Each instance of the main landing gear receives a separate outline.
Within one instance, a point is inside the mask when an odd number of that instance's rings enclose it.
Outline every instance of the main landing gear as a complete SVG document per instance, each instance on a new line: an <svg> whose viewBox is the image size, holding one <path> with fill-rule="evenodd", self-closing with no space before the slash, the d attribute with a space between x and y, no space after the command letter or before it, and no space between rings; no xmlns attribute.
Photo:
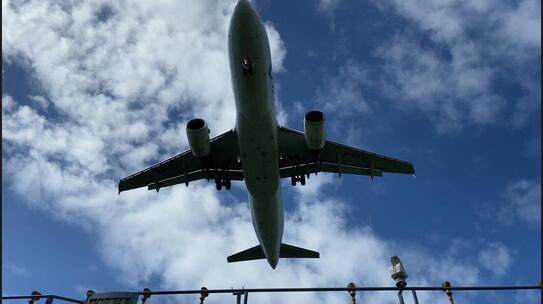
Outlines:
<svg viewBox="0 0 543 304"><path fill-rule="evenodd" d="M228 179L215 179L216 187L216 188L218 191L222 190L223 186L224 186L226 190L230 190L231 188L231 181Z"/></svg>
<svg viewBox="0 0 543 304"><path fill-rule="evenodd" d="M292 176L291 179L291 184L292 186L296 186L297 182L301 182L300 183L303 187L305 184L305 175L300 175L296 176Z"/></svg>

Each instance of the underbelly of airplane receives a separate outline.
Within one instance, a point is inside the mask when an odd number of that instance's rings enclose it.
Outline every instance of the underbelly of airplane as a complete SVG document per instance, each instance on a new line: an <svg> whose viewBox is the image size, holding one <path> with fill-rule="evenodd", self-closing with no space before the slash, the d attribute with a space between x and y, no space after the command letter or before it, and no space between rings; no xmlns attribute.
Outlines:
<svg viewBox="0 0 543 304"><path fill-rule="evenodd" d="M238 136L240 148L240 158L244 172L244 176L247 187L252 196L275 195L279 187L279 176L276 128L275 124L268 118L262 117L258 123L253 123L248 119L240 115L238 118Z"/></svg>

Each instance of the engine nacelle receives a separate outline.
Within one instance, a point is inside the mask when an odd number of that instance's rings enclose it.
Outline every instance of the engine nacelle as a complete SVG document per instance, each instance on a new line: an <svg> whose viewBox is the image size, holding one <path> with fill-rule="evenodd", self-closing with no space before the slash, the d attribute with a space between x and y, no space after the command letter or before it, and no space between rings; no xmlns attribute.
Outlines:
<svg viewBox="0 0 543 304"><path fill-rule="evenodd" d="M207 156L210 152L210 145L209 130L206 122L202 119L196 118L191 120L187 123L186 130L188 140L192 153L196 157L202 157Z"/></svg>
<svg viewBox="0 0 543 304"><path fill-rule="evenodd" d="M304 131L305 139L307 146L310 150L320 150L324 147L325 143L325 118L323 113L319 111L311 111L305 114L304 121Z"/></svg>

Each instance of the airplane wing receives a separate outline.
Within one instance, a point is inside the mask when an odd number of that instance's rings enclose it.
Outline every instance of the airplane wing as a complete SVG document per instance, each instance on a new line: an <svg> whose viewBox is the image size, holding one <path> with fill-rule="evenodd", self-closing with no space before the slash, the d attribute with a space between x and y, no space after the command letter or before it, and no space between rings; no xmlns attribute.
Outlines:
<svg viewBox="0 0 543 304"><path fill-rule="evenodd" d="M342 174L367 175L372 177L377 176L382 176L383 172L392 173L414 174L415 170L411 163L381 155L326 140L323 150L315 151L308 149L303 132L281 127L279 127L278 134L278 141L279 151L282 156L280 160L280 176L284 178L289 177L303 175L309 176L310 173L327 172Z"/></svg>
<svg viewBox="0 0 543 304"><path fill-rule="evenodd" d="M189 182L203 179L240 180L244 179L241 163L238 159L238 146L237 133L234 129L216 137L210 140L210 154L203 158L195 157L190 149L143 170L129 176L120 180L118 187L119 193L128 190L147 186L149 190L158 190L163 187L184 183L188 186Z"/></svg>

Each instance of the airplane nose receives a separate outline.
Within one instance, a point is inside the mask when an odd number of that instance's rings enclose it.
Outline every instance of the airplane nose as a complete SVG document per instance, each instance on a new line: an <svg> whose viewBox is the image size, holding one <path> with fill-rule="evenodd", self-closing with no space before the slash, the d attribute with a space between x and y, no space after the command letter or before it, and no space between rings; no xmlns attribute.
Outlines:
<svg viewBox="0 0 543 304"><path fill-rule="evenodd" d="M253 10L252 6L248 0L239 0L236 5L234 12L235 15L246 14L251 13Z"/></svg>
<svg viewBox="0 0 543 304"><path fill-rule="evenodd" d="M273 257L269 259L268 262L272 268L273 269L275 269L278 263L278 258L273 258Z"/></svg>
<svg viewBox="0 0 543 304"><path fill-rule="evenodd" d="M239 0L236 5L232 17L232 22L235 27L238 31L253 31L257 29L260 22L258 15L251 4L248 0Z"/></svg>

